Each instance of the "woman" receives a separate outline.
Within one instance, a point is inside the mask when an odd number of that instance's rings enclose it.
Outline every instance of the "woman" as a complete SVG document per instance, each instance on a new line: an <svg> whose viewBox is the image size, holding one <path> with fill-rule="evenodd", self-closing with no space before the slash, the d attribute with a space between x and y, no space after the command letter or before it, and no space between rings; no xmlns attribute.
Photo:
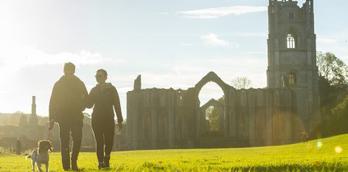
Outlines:
<svg viewBox="0 0 348 172"><path fill-rule="evenodd" d="M88 99L87 107L91 109L94 105L92 116L92 126L96 141L97 147L98 169L110 167L109 163L111 151L112 151L115 126L114 117L115 116L114 111L116 111L117 118L118 124L121 130L123 121L122 114L120 104L119 96L117 91L115 87L110 83L106 83L108 73L103 69L99 69L96 73L96 78L97 84L90 92Z"/></svg>

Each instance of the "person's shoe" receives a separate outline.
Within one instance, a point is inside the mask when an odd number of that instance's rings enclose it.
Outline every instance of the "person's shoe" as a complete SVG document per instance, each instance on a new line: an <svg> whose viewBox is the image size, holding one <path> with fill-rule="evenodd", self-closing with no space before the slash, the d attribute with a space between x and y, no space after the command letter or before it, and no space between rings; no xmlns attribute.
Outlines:
<svg viewBox="0 0 348 172"><path fill-rule="evenodd" d="M104 160L104 168L110 168L110 164L109 163L110 159L110 155L105 155Z"/></svg>
<svg viewBox="0 0 348 172"><path fill-rule="evenodd" d="M64 172L65 171L69 171L70 169L70 164L64 164L63 167Z"/></svg>
<svg viewBox="0 0 348 172"><path fill-rule="evenodd" d="M65 171L67 171L71 169L70 159L63 159L62 162L64 172Z"/></svg>
<svg viewBox="0 0 348 172"><path fill-rule="evenodd" d="M100 169L104 168L104 163L103 162L99 162L98 167L98 169Z"/></svg>
<svg viewBox="0 0 348 172"><path fill-rule="evenodd" d="M71 167L73 168L70 168L74 171L78 171L79 170L77 165L77 161L72 161L71 163Z"/></svg>
<svg viewBox="0 0 348 172"><path fill-rule="evenodd" d="M110 168L110 166L109 161L105 161L104 164L104 168Z"/></svg>

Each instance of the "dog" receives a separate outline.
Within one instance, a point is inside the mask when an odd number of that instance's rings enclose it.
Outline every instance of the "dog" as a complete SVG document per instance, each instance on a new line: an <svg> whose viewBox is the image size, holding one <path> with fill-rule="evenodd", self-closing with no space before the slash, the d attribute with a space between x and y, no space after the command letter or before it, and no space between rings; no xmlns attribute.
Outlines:
<svg viewBox="0 0 348 172"><path fill-rule="evenodd" d="M52 145L50 141L46 140L42 140L38 142L38 148L34 149L31 154L26 158L31 158L32 160L32 171L35 172L35 164L37 167L39 172L43 172L42 171L41 167L43 163L44 164L46 168L46 172L48 172L49 166L49 151L53 151Z"/></svg>

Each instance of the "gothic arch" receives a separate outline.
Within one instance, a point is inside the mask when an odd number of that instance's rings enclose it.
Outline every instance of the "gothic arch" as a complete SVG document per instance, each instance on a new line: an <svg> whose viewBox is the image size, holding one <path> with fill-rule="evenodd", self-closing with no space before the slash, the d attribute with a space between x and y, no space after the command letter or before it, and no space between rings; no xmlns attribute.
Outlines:
<svg viewBox="0 0 348 172"><path fill-rule="evenodd" d="M229 113L229 108L226 108L226 107L228 104L230 98L229 95L231 89L234 90L236 89L225 83L217 74L213 72L210 72L206 75L195 85L194 90L194 96L196 99L196 118L198 122L196 127L197 131L197 135L196 136L200 137L202 133L201 134L202 130L201 130L203 126L201 124L202 118L201 113L201 109L199 105L200 104L199 99L198 97L201 90L207 83L212 82L218 85L223 91L224 97L225 95L224 104L225 108L222 109L224 109L223 115L221 119L225 122L227 122L227 116ZM227 135L227 131L226 129L227 125L223 124L221 130L222 132L223 130L224 135Z"/></svg>
<svg viewBox="0 0 348 172"><path fill-rule="evenodd" d="M197 97L201 90L207 83L212 82L216 83L223 91L225 96L226 95L227 95L229 89L234 89L233 87L225 83L217 74L213 72L210 72L202 78L194 87L196 91L196 95Z"/></svg>

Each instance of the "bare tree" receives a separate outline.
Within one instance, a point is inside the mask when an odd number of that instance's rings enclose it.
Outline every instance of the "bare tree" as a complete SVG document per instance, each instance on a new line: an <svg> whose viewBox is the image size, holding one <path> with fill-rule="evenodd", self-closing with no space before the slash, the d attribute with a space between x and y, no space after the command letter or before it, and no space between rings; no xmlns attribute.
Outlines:
<svg viewBox="0 0 348 172"><path fill-rule="evenodd" d="M246 77L238 77L232 80L232 86L236 88L237 89L247 89L251 87L251 80L250 80Z"/></svg>

